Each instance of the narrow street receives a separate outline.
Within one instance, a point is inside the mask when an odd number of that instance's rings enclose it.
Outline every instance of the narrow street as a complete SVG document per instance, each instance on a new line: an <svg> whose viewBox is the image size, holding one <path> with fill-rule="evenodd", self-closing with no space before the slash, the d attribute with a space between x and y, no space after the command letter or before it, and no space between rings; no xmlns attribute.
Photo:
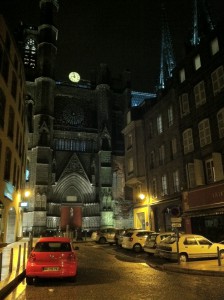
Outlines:
<svg viewBox="0 0 224 300"><path fill-rule="evenodd" d="M154 269L149 266L150 259L144 252L137 255L129 251L126 251L115 246L103 245L92 243L80 243L77 253L79 261L79 270L76 283L71 283L66 280L40 280L33 286L26 286L25 281L20 284L17 289L6 298L6 300L26 300L39 299L43 300L60 299L73 300L71 299L81 300L87 299L99 300L110 299L131 300L139 299L164 300L173 300L212 299L219 300L223 299L223 278L219 277L188 275L190 274L167 273Z"/></svg>

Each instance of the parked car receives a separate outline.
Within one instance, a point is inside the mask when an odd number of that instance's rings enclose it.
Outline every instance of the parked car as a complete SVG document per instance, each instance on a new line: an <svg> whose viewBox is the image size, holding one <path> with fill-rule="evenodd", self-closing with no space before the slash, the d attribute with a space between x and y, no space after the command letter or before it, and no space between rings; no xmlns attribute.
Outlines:
<svg viewBox="0 0 224 300"><path fill-rule="evenodd" d="M105 228L93 232L91 236L91 240L92 240L101 244L109 243L110 244L115 244L115 235L118 230L119 229L113 228Z"/></svg>
<svg viewBox="0 0 224 300"><path fill-rule="evenodd" d="M32 285L35 278L61 278L68 277L72 281L76 278L77 272L77 258L75 252L78 248L77 246L74 250L71 241L69 238L61 237L41 237L36 243L34 248L29 255L26 267L26 281L27 285Z"/></svg>
<svg viewBox="0 0 224 300"><path fill-rule="evenodd" d="M136 230L138 229L134 229L128 228L130 229L124 229L117 232L116 231L115 237L115 241L117 246L122 247L122 244L123 238L127 232L135 230Z"/></svg>
<svg viewBox="0 0 224 300"><path fill-rule="evenodd" d="M144 248L142 249L150 255L158 255L157 245L163 240L167 237L176 233L174 232L170 231L172 232L168 232L158 233L156 232L148 236L145 242Z"/></svg>
<svg viewBox="0 0 224 300"><path fill-rule="evenodd" d="M178 243L179 249L179 258L181 262L185 262L190 259L205 258L217 258L218 254L217 247L219 247L220 253L221 258L224 258L224 245L219 243L214 243L207 239L207 238L200 235L188 234L180 234ZM177 253L177 235L172 235L161 241L158 245L158 250L159 256L173 260L178 260Z"/></svg>
<svg viewBox="0 0 224 300"><path fill-rule="evenodd" d="M136 252L141 252L143 249L145 242L147 238L150 234L154 233L153 231L141 230L129 230L123 237L122 244L122 248L126 249L130 249L135 251Z"/></svg>

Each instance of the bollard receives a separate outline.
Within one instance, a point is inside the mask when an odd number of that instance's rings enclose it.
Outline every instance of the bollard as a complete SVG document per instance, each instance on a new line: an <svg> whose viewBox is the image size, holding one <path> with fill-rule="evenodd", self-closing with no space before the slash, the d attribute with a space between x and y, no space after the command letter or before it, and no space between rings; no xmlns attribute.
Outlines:
<svg viewBox="0 0 224 300"><path fill-rule="evenodd" d="M20 265L21 255L21 245L19 245L18 258L17 263L17 267L16 272L19 272Z"/></svg>
<svg viewBox="0 0 224 300"><path fill-rule="evenodd" d="M13 248L11 248L10 257L9 269L9 273L11 273L13 268Z"/></svg>
<svg viewBox="0 0 224 300"><path fill-rule="evenodd" d="M218 266L221 266L221 259L220 254L219 247L217 247L218 259Z"/></svg>
<svg viewBox="0 0 224 300"><path fill-rule="evenodd" d="M26 243L24 243L24 247L23 256L23 269L25 269L26 257Z"/></svg>
<svg viewBox="0 0 224 300"><path fill-rule="evenodd" d="M2 251L0 254L0 282L1 280L2 266Z"/></svg>

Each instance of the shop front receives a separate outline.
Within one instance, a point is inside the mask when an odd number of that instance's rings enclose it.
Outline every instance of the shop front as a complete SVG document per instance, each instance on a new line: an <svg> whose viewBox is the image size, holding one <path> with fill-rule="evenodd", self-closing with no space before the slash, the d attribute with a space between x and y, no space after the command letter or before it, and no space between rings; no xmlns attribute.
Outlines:
<svg viewBox="0 0 224 300"><path fill-rule="evenodd" d="M183 218L185 223L186 233L193 233L202 235L214 242L219 242L224 239L224 183L207 187L203 187L196 190L183 193Z"/></svg>

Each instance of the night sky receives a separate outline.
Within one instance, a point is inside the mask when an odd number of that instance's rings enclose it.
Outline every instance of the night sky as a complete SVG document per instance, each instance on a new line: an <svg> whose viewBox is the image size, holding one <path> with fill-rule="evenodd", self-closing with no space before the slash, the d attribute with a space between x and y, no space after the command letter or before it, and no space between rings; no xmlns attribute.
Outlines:
<svg viewBox="0 0 224 300"><path fill-rule="evenodd" d="M160 63L161 31L161 7L160 0L59 0L58 25L59 34L57 62L56 69L56 79L64 81L68 80L68 75L70 71L77 71L83 79L90 79L90 72L99 67L100 63L106 63L111 71L113 77L118 77L125 69L129 69L132 74L132 89L136 91L154 92L159 79ZM192 0L164 0L167 14L169 27L173 43L174 53L177 63L184 55L184 44L191 30L193 17ZM39 0L1 0L0 7L2 13L11 29L13 30L21 20L24 24L35 25L39 25ZM210 0L210 8L215 21L224 16L224 1L220 0Z"/></svg>

